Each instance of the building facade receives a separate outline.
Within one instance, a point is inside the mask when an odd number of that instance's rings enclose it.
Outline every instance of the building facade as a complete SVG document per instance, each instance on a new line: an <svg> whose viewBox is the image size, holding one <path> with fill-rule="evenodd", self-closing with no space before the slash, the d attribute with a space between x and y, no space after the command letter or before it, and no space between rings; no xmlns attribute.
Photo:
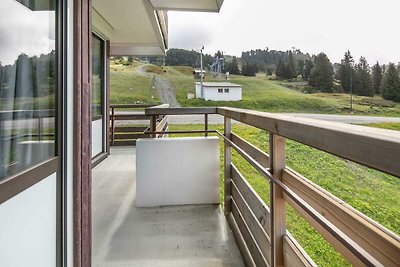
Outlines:
<svg viewBox="0 0 400 267"><path fill-rule="evenodd" d="M203 85L199 82L195 82L196 92L196 98L201 98L206 100L217 101L237 101L242 100L242 86L237 84L226 82L204 82Z"/></svg>

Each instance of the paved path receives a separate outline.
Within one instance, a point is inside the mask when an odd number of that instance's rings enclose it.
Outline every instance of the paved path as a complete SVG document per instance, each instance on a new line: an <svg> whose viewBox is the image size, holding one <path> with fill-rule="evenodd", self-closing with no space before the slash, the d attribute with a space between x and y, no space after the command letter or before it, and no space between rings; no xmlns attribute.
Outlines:
<svg viewBox="0 0 400 267"><path fill-rule="evenodd" d="M398 117L381 117L367 116L347 115L343 115L321 114L312 114L292 113L281 113L285 115L290 115L296 117L300 117L330 121L346 123L357 124L380 123L387 122L400 123L400 118Z"/></svg>
<svg viewBox="0 0 400 267"><path fill-rule="evenodd" d="M361 124L376 123L389 122L400 123L400 118L390 117L377 117L365 116L343 115L337 115L315 114L280 113L276 113L279 114L286 115L296 117L315 119L329 121L346 123L353 124ZM204 123L204 115L183 115L181 116L170 116L169 121L172 124L200 124ZM219 115L215 114L210 114L208 120L209 118L209 124L223 124L223 117Z"/></svg>
<svg viewBox="0 0 400 267"><path fill-rule="evenodd" d="M288 113L275 113L289 116L307 118L344 123L355 124L381 123L386 122L400 123L400 117L377 117L367 116L345 115L317 114ZM169 116L169 124L204 124L204 115L178 115L176 116ZM219 115L215 114L210 114L208 117L209 124L223 124L223 117ZM130 122L122 121L124 122L119 121L117 125L129 124L136 123L129 121ZM117 113L125 113L123 110ZM239 122L233 121L234 124Z"/></svg>

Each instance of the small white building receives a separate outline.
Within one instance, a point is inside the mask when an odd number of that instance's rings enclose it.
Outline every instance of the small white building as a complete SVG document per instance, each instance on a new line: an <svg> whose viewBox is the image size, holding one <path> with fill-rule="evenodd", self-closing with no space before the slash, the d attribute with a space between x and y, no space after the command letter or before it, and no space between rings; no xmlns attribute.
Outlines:
<svg viewBox="0 0 400 267"><path fill-rule="evenodd" d="M206 100L219 101L237 101L242 100L242 86L240 85L228 82L204 82L202 87L200 82L195 82L196 94L196 98L201 98Z"/></svg>

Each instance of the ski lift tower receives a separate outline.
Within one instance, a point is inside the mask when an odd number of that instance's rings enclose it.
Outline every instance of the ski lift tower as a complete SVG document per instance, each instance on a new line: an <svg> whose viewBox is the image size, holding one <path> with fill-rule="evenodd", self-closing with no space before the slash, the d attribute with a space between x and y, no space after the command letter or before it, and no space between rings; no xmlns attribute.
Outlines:
<svg viewBox="0 0 400 267"><path fill-rule="evenodd" d="M224 58L222 57L218 57L218 55L217 55L214 60L214 61L210 66L210 72L214 77L218 76L218 78L221 78L222 68L224 62Z"/></svg>

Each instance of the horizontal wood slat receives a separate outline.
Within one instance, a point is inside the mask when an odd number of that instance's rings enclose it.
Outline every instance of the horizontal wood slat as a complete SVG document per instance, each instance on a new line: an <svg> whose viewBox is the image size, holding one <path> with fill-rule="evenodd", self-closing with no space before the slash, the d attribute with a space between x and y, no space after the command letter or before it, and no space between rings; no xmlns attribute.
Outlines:
<svg viewBox="0 0 400 267"><path fill-rule="evenodd" d="M269 264L271 263L271 249L270 242L269 238L267 234L260 224L241 194L235 184L232 181L232 196L239 210L242 215L245 222L253 236L259 247L261 252Z"/></svg>
<svg viewBox="0 0 400 267"><path fill-rule="evenodd" d="M125 133L119 134L121 133L115 133L114 138L115 141L119 140L134 139L145 138L149 138L150 135L149 134L139 133Z"/></svg>
<svg viewBox="0 0 400 267"><path fill-rule="evenodd" d="M253 259L247 246L240 230L232 214L231 213L226 217L231 230L232 230L236 243L241 253L246 267L256 267L256 265Z"/></svg>
<svg viewBox="0 0 400 267"><path fill-rule="evenodd" d="M315 263L308 255L298 243L290 234L291 233L287 233L284 238L283 241L284 257L285 267L296 267L300 266L311 267L318 267Z"/></svg>
<svg viewBox="0 0 400 267"><path fill-rule="evenodd" d="M116 132L143 132L149 127L147 126L136 126L128 127L118 126L120 127L115 127L114 130Z"/></svg>
<svg viewBox="0 0 400 267"><path fill-rule="evenodd" d="M124 140L115 140L114 142L114 146L135 146L136 144L136 140L128 140L130 141Z"/></svg>
<svg viewBox="0 0 400 267"><path fill-rule="evenodd" d="M234 164L232 164L232 179L244 198L246 202L250 207L253 213L256 217L258 221L269 237L270 233L270 215L268 206L264 202L242 175Z"/></svg>
<svg viewBox="0 0 400 267"><path fill-rule="evenodd" d="M267 131L327 152L393 175L400 177L399 158L400 160L400 136L398 132L340 123L296 117L285 115L275 114L235 108L220 107L217 110L219 114L235 120Z"/></svg>
<svg viewBox="0 0 400 267"><path fill-rule="evenodd" d="M239 136L233 133L232 134L232 141L250 156L260 163L264 168L268 168L269 166L269 158L268 154L258 148L252 144L247 141L243 139Z"/></svg>
<svg viewBox="0 0 400 267"><path fill-rule="evenodd" d="M232 198L232 214L245 241L248 248L257 267L268 266L268 264L255 240L250 231L244 220L244 219L237 206L234 200Z"/></svg>
<svg viewBox="0 0 400 267"><path fill-rule="evenodd" d="M380 262L386 266L394 266L400 263L400 240L381 226L361 214L346 203L337 198L328 192L290 169L286 169L283 173L283 182L294 192L348 236Z"/></svg>
<svg viewBox="0 0 400 267"><path fill-rule="evenodd" d="M338 252L354 266L383 266L357 244L349 238L345 236L345 241L347 245L351 244L351 249L347 247L341 242L337 239L336 234L340 234L343 238L343 233L334 225L328 222L329 228L331 229L328 229L320 223L289 196L284 191L284 197L288 204L292 206L301 216L307 220L309 224L323 236ZM354 251L358 253L368 260L369 264L361 261L352 251ZM315 216L323 217L315 211L313 214Z"/></svg>
<svg viewBox="0 0 400 267"><path fill-rule="evenodd" d="M117 120L150 120L150 116L143 114L116 114L115 116L114 114L114 119Z"/></svg>

